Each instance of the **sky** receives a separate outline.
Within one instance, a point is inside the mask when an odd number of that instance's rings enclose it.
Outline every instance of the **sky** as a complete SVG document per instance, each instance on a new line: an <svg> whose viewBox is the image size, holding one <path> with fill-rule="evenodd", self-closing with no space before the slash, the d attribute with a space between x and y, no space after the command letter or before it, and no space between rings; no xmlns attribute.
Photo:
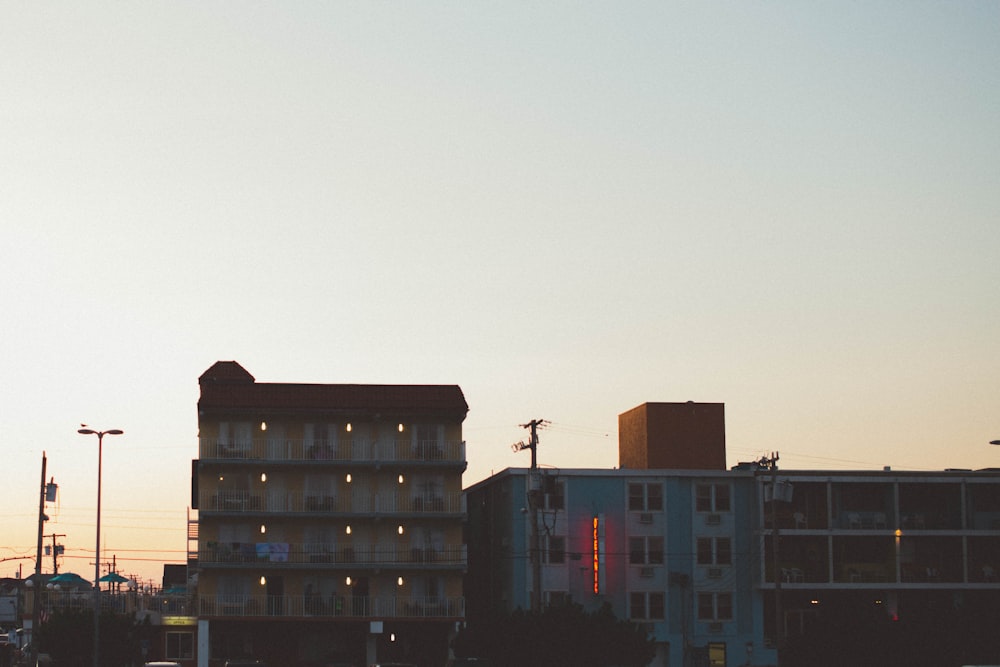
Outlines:
<svg viewBox="0 0 1000 667"><path fill-rule="evenodd" d="M542 418L538 463L555 469L617 466L617 416L644 402L725 402L729 465L778 452L782 469L937 469L1000 467L1000 363L1000 3L986 2L367 2L92 2L0 3L0 432L5 487L0 525L0 576L33 572L42 456L60 492L43 530L66 548L59 569L94 576L98 439L76 434L80 424L126 432L103 440L101 560L145 581L160 582L163 562L184 562L192 462L197 456L197 377L218 360L236 360L261 382L459 384L468 401L466 486L531 460L509 446L528 435L519 425Z"/></svg>

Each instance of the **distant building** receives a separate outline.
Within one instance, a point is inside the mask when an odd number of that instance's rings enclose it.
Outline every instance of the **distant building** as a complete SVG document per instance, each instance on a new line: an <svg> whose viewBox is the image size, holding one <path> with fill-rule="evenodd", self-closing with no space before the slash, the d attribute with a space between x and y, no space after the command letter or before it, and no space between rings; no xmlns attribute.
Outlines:
<svg viewBox="0 0 1000 667"><path fill-rule="evenodd" d="M254 658L276 665L322 666L337 661L365 664L388 660L411 661L424 665L445 664L450 635L466 613L461 579L467 563L462 534L464 511L461 481L467 462L461 427L469 408L459 386L260 383L234 360L215 363L199 379L199 456L192 469L192 503L199 513L195 522L198 607L198 667L217 667L230 658Z"/></svg>

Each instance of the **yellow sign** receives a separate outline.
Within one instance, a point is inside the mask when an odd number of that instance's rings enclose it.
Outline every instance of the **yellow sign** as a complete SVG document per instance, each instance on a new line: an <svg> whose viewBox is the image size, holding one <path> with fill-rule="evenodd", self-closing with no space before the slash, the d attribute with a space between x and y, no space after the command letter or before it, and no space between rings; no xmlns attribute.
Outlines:
<svg viewBox="0 0 1000 667"><path fill-rule="evenodd" d="M192 626L197 625L197 618L189 616L162 616L162 625L167 626Z"/></svg>

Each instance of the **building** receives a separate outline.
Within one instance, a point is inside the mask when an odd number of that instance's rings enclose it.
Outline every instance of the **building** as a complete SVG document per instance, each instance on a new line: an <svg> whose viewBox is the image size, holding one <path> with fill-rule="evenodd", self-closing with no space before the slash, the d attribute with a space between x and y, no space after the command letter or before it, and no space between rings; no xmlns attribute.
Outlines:
<svg viewBox="0 0 1000 667"><path fill-rule="evenodd" d="M927 643L911 661L897 655L900 664L920 664L918 657L936 664L994 662L1000 648L994 628L1000 621L1000 579L1000 470L895 471L758 471L756 499L757 529L762 538L760 564L754 583L765 592L765 631L772 639L778 626L779 638L793 644L798 637L808 637L811 629L843 627L860 618L874 624L890 622L896 635L920 635ZM770 488L775 481L789 492L772 506ZM990 631L977 633L972 625L981 623ZM991 643L976 646L988 636ZM940 649L939 657L928 653Z"/></svg>
<svg viewBox="0 0 1000 667"><path fill-rule="evenodd" d="M754 664L774 663L774 650L764 640L764 595L759 583L762 568L755 469L726 470L723 403L645 403L619 416L619 457L623 467L613 470L571 469L507 469L467 489L469 561L467 590L469 623L486 622L492 614L531 608L537 581L542 605L571 600L590 612L609 602L616 616L643 624L658 646L654 665L743 664L752 653ZM537 519L537 550L532 537Z"/></svg>
<svg viewBox="0 0 1000 667"><path fill-rule="evenodd" d="M532 608L536 589L542 605L571 600L592 611L609 602L616 616L643 624L657 644L656 666L777 665L780 648L783 666L819 664L814 632L867 624L876 650L911 650L910 659L878 664L979 664L1000 653L994 631L976 633L973 627L995 628L1000 621L1000 471L784 471L768 459L725 469L724 405L689 403L646 403L620 415L620 468L612 470L576 469L508 469L467 488L469 571L466 587L468 623L487 622L492 614ZM824 651L845 656L858 649L859 635L842 634ZM824 664L860 664L856 659Z"/></svg>
<svg viewBox="0 0 1000 667"><path fill-rule="evenodd" d="M541 478L538 563L543 605L570 600L593 612L607 601L617 616L643 624L658 644L655 665L687 665L699 655L728 650L743 660L749 643L763 661L771 651L763 644L763 600L758 582L760 567L757 534L754 528L754 475L752 471L606 470L565 469L553 470L507 469L467 489L469 568L467 591L469 623L486 622L493 613L531 608L534 559L530 548L531 512L526 509L533 478Z"/></svg>
<svg viewBox="0 0 1000 667"><path fill-rule="evenodd" d="M192 463L192 505L198 512L190 527L192 571L197 572L197 667L214 667L231 658L253 658L280 665L323 665L342 660L358 665L394 659L427 664L445 664L449 636L466 614L462 583L467 557L462 538L464 510L461 482L467 461L461 426L469 408L460 388L454 385L373 385L261 383L235 361L218 361L199 378L199 458Z"/></svg>

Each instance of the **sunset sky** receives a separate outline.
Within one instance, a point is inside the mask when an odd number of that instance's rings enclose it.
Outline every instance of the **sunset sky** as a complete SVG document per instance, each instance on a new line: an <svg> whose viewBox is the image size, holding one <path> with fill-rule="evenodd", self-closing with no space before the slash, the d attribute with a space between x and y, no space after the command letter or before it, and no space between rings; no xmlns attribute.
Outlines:
<svg viewBox="0 0 1000 667"><path fill-rule="evenodd" d="M1000 2L982 2L222 2L89 2L0 4L0 426L6 487L0 530L0 576L33 572L42 452L61 491L45 529L67 547L60 569L93 577L97 442L75 433L81 423L126 431L104 441L102 560L117 559L120 571L159 581L163 561L184 561L192 459L197 457L197 377L217 360L237 360L261 382L459 384L468 400L466 486L530 458L509 448L527 434L518 424L546 418L538 459L545 467L616 467L618 414L647 401L725 402L729 465L777 450L785 469L932 469L1000 467L1000 363Z"/></svg>

